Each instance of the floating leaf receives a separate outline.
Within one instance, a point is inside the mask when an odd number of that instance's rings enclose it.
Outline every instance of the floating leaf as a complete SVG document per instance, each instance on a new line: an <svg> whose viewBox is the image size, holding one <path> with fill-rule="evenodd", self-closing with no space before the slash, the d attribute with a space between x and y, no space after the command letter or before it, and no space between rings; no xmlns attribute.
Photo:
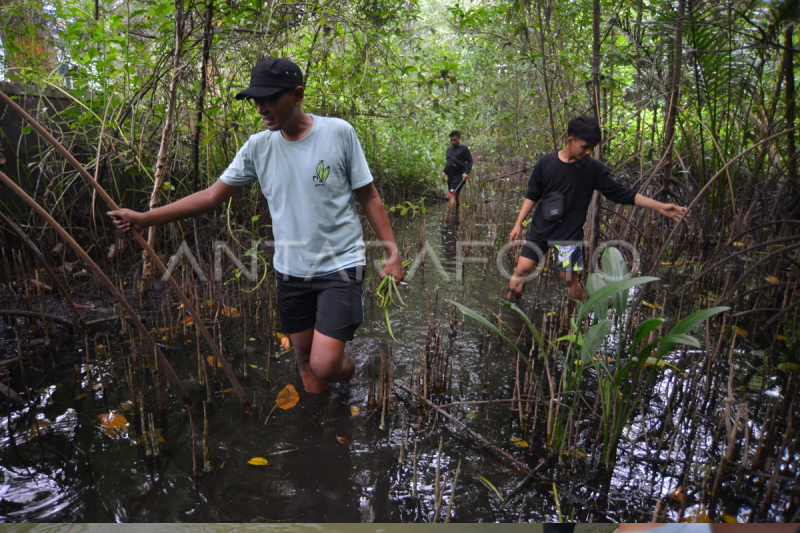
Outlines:
<svg viewBox="0 0 800 533"><path fill-rule="evenodd" d="M679 503L683 501L684 495L684 487L679 487L679 488L669 493L668 496L671 499Z"/></svg>
<svg viewBox="0 0 800 533"><path fill-rule="evenodd" d="M268 460L262 457L252 457L248 462L248 464L256 466L263 466L268 464Z"/></svg>
<svg viewBox="0 0 800 533"><path fill-rule="evenodd" d="M213 368L214 364L214 357L212 356L208 356L207 359L209 365ZM217 366L218 368L222 368L222 365L220 361L218 359L217 362Z"/></svg>
<svg viewBox="0 0 800 533"><path fill-rule="evenodd" d="M512 437L510 440L511 442L516 444L518 447L523 448L528 448L529 444L524 440L518 437Z"/></svg>
<svg viewBox="0 0 800 533"><path fill-rule="evenodd" d="M482 476L478 476L489 488L493 490L500 500L501 502L505 500L503 498L502 496L498 490L489 480Z"/></svg>
<svg viewBox="0 0 800 533"><path fill-rule="evenodd" d="M277 406L284 410L287 410L295 406L299 401L299 395L296 389L291 384L287 384L284 388L277 396L276 401Z"/></svg>
<svg viewBox="0 0 800 533"><path fill-rule="evenodd" d="M291 346L291 344L289 338L284 336L280 341L281 347L285 350L289 350Z"/></svg>
<svg viewBox="0 0 800 533"><path fill-rule="evenodd" d="M345 437L337 436L336 439L341 443L346 445L349 444L349 439L348 439Z"/></svg>
<svg viewBox="0 0 800 533"><path fill-rule="evenodd" d="M234 307L226 305L224 305L223 308L222 312L223 316L232 317L236 317L240 316L240 312Z"/></svg>
<svg viewBox="0 0 800 533"><path fill-rule="evenodd" d="M113 438L116 438L121 436L123 432L127 432L127 425L128 421L124 415L118 413L110 412L111 413L102 414L97 417L104 431Z"/></svg>
<svg viewBox="0 0 800 533"><path fill-rule="evenodd" d="M352 408L351 406L351 411L350 411L352 416L355 417L358 415L359 411L359 407L355 406L353 406Z"/></svg>

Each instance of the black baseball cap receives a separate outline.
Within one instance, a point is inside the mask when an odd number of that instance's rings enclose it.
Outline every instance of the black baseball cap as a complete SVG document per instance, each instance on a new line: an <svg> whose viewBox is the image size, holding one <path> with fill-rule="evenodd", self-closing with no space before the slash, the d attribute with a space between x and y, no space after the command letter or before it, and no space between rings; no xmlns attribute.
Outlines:
<svg viewBox="0 0 800 533"><path fill-rule="evenodd" d="M235 99L240 100L249 97L261 98L271 96L286 89L292 89L305 84L301 69L292 61L282 58L271 58L259 62L251 71L250 84L248 88L236 94Z"/></svg>

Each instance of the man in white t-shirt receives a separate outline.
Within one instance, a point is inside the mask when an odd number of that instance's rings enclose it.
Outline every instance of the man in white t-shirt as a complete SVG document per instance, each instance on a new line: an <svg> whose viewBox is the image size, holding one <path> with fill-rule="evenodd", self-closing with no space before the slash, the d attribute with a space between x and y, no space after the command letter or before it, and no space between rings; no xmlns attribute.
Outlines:
<svg viewBox="0 0 800 533"><path fill-rule="evenodd" d="M353 358L344 354L345 345L363 320L362 279L365 262L365 247L353 192L389 257L380 276L393 275L398 281L404 279L401 262L389 221L354 129L344 120L311 115L303 111L304 79L299 67L288 59L274 58L260 62L251 72L250 86L236 95L237 100L246 99L255 107L268 129L251 136L219 179L208 188L168 205L143 213L125 209L109 213L117 227L125 232L133 226L138 230L203 214L215 209L243 187L258 181L270 209L276 248L274 260L281 328L292 341L305 390L312 393L322 392L329 382L347 381L355 374Z"/></svg>

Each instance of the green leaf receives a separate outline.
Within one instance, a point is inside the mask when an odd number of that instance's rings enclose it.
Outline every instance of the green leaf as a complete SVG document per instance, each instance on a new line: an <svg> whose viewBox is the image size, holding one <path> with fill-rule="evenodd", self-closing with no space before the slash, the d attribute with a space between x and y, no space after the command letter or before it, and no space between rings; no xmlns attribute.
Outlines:
<svg viewBox="0 0 800 533"><path fill-rule="evenodd" d="M624 258L617 248L611 247L607 247L603 253L603 277L607 284L616 283L624 280L630 275ZM611 296L612 302L617 312L617 316L623 316L627 303L629 291L627 288L619 291Z"/></svg>
<svg viewBox="0 0 800 533"><path fill-rule="evenodd" d="M505 307L514 311L525 323L534 339L543 349L544 343L539 332L523 311L514 303L498 298L492 298Z"/></svg>
<svg viewBox="0 0 800 533"><path fill-rule="evenodd" d="M657 317L648 319L643 322L636 328L631 346L631 351L633 355L637 346L641 343L644 338L661 325L666 319Z"/></svg>
<svg viewBox="0 0 800 533"><path fill-rule="evenodd" d="M611 320L606 319L598 322L589 329L584 336L584 345L581 350L582 354L582 363L584 366L591 361L591 360L600 348L611 328L613 324Z"/></svg>
<svg viewBox="0 0 800 533"><path fill-rule="evenodd" d="M591 296L607 285L602 274L594 272L588 276L586 284L588 296ZM595 309L600 320L605 320L608 315L608 300L606 299L598 302Z"/></svg>
<svg viewBox="0 0 800 533"><path fill-rule="evenodd" d="M611 296L634 286L640 285L651 282L658 281L659 277L645 276L627 279L604 287L600 289L593 295L588 298L586 302L582 305L576 322L580 322L599 302L604 301Z"/></svg>
<svg viewBox="0 0 800 533"><path fill-rule="evenodd" d="M316 171L317 175L320 179L321 181L325 181L323 180L324 162L320 160L317 166Z"/></svg>

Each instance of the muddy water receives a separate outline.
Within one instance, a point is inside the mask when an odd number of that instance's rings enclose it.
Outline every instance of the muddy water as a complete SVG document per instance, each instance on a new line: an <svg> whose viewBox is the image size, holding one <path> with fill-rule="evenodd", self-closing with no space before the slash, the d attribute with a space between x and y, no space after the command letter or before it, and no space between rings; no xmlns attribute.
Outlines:
<svg viewBox="0 0 800 533"><path fill-rule="evenodd" d="M489 483L505 496L525 477L476 440L430 411L409 411L403 391L380 429L380 414L369 410L370 375L376 375L382 349L393 343L396 382L407 383L428 329L430 309L444 329L453 370L449 401L475 401L513 397L516 359L512 351L458 312L454 330L450 329L450 308L442 301L453 298L490 317L499 307L490 298L501 295L507 282L496 269L494 249L473 249L468 258L488 257L489 264L458 262L460 234L501 245L509 229L468 217L469 209L462 210L463 223L447 221L442 205L430 209L424 219L428 247L425 262L400 289L409 308L391 313L396 342L392 342L370 292L376 278L373 272L366 284L366 320L347 349L360 367L359 378L314 397L303 393L292 352L268 358L281 350L263 327L243 333L243 318L220 317L223 348L256 410L247 416L221 372L208 413L212 471L202 473L203 387L198 384L194 335L176 341L165 352L196 401L192 413L197 442L198 484L192 481L192 433L186 408L170 393L163 409L157 409L157 392L151 388L145 402L160 431L159 456L146 456L139 417L132 412L121 359L131 354L126 335L110 330L110 357L92 355L91 381L84 364L85 354L67 342L51 350L37 348L28 372L31 406L13 410L0 421L0 518L12 522L429 522L433 517L438 442L444 436L440 473L446 486L441 509L450 504L453 475L460 458L461 468L452 509L452 522L534 522L589 519L597 489L596 468L584 467L557 465L505 506ZM471 428L531 467L549 453L535 440L524 450L510 440L524 436L509 403L457 405L451 411ZM645 464L623 461L604 481L609 484L610 519L639 519L667 489L642 485L637 480L651 475ZM547 312L560 309L565 297L556 276L548 273L530 287L521 305L537 324ZM416 255L423 216L398 218L394 227L402 248ZM276 409L265 426L264 422L280 390L291 383L301 392L299 405L288 410ZM100 427L98 416L111 412L123 414L129 422L124 430L109 434ZM14 351L13 334L6 328L3 339L5 351ZM269 460L265 467L247 464L255 456ZM406 426L410 427L403 460L399 461ZM414 451L417 447L415 486Z"/></svg>

